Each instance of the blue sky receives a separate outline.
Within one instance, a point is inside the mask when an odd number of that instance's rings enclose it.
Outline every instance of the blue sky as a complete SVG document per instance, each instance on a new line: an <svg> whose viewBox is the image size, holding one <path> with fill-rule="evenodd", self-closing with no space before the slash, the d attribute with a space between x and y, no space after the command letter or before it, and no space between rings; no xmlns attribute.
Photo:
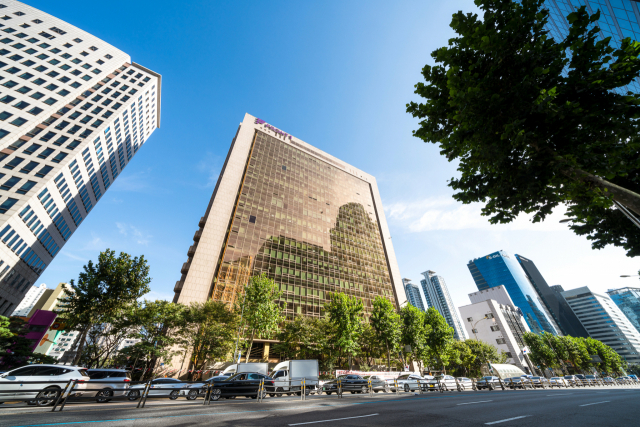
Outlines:
<svg viewBox="0 0 640 427"><path fill-rule="evenodd" d="M558 223L562 211L542 224L531 224L525 217L510 225L492 226L479 213L480 206L463 206L452 199L447 180L456 175L456 165L439 155L438 147L411 137L418 122L405 113L405 103L416 99L412 86L421 80L421 68L432 61L430 53L454 35L448 25L454 12L476 10L472 0L379 2L373 1L220 2L210 1L113 1L106 3L69 0L62 2L35 0L28 3L89 32L130 54L134 61L162 74L162 123L37 282L51 286L77 277L83 265L107 247L148 258L153 279L149 298L171 298L200 217L204 213L237 126L247 112L377 177L402 276L418 282L422 271L433 269L445 278L457 306L469 304L467 294L476 290L466 265L469 260L502 249L512 254L518 253L534 261L550 284L562 284L566 289L588 285L599 291L638 283L633 279L619 279L619 274L634 274L639 263L625 257L624 251L612 248L593 252L588 242Z"/></svg>

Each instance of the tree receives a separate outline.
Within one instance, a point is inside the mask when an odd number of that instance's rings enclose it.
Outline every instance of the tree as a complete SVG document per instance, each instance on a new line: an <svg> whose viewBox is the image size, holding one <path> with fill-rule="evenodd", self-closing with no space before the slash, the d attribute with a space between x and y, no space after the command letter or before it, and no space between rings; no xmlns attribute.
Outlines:
<svg viewBox="0 0 640 427"><path fill-rule="evenodd" d="M248 284L245 288L245 294L243 300L237 304L236 311L242 316L249 339L248 348L246 354L246 361L249 361L250 353L255 337L269 338L278 332L280 323L284 320L281 307L277 301L282 294L274 280L270 279L264 274L261 275L251 277Z"/></svg>
<svg viewBox="0 0 640 427"><path fill-rule="evenodd" d="M523 335L523 340L530 350L529 357L533 364L539 366L542 370L544 367L553 368L559 367L558 359L552 348L549 345L542 335L537 334L530 332L525 332Z"/></svg>
<svg viewBox="0 0 640 427"><path fill-rule="evenodd" d="M351 297L343 293L331 293L329 296L329 301L325 303L324 308L329 318L329 322L333 324L335 328L334 344L348 359L349 369L352 369L352 357L356 355L359 348L358 341L362 326L362 317L363 305L362 301L355 297Z"/></svg>
<svg viewBox="0 0 640 427"><path fill-rule="evenodd" d="M141 358L146 361L145 372L154 369L156 360L163 358L167 360L171 355L171 349L180 340L175 329L184 324L184 305L162 300L151 301L145 300L142 302L137 302L126 319L126 325L130 331L126 337L140 340L136 345L136 358ZM135 359L131 361L135 367L137 363Z"/></svg>
<svg viewBox="0 0 640 427"><path fill-rule="evenodd" d="M425 337L427 333L426 328L428 327L425 323L425 313L412 305L408 304L401 309L400 315L402 323L401 342L405 347L405 353L410 354L413 361L418 361L421 365L426 349Z"/></svg>
<svg viewBox="0 0 640 427"><path fill-rule="evenodd" d="M229 354L233 346L237 322L237 314L223 302L210 300L204 303L192 303L183 313L183 320L177 331L177 335L186 353L190 355L190 370L202 370L206 363L225 359ZM193 377L190 371L189 380Z"/></svg>
<svg viewBox="0 0 640 427"><path fill-rule="evenodd" d="M32 341L24 337L28 332L28 325L22 318L16 317L7 318L1 316L0 321L0 370L8 370L17 368L30 363L56 363L56 359L50 356L33 352L32 347L34 346Z"/></svg>
<svg viewBox="0 0 640 427"><path fill-rule="evenodd" d="M463 369L457 371L461 376L478 377L482 376L482 366L487 363L506 363L507 357L506 353L502 351L498 352L497 348L484 342L473 339L468 339L464 341L459 341L455 340L452 345L455 349L455 357L452 361L457 364Z"/></svg>
<svg viewBox="0 0 640 427"><path fill-rule="evenodd" d="M108 249L100 253L97 265L90 260L79 275L77 283L71 280L68 286L64 285L65 297L61 299L58 312L60 320L65 323L67 330L75 330L80 331L79 343L74 364L78 364L83 352L83 348L89 331L97 325L103 325L115 322L123 317L137 299L149 292L149 266L143 256L133 258L122 251L116 259L115 251Z"/></svg>
<svg viewBox="0 0 640 427"><path fill-rule="evenodd" d="M391 371L391 352L396 353L399 349L401 337L401 320L400 316L396 311L394 304L386 298L380 296L376 296L373 302L373 306L371 315L369 321L376 333L376 340L382 345L386 351L387 361L387 369Z"/></svg>
<svg viewBox="0 0 640 427"><path fill-rule="evenodd" d="M430 363L434 363L438 368L442 368L443 372L446 373L446 367L456 356L455 351L456 347L452 344L456 341L454 337L455 333L454 329L448 325L445 318L434 307L430 307L425 314L424 323L425 321L425 333L426 355Z"/></svg>
<svg viewBox="0 0 640 427"><path fill-rule="evenodd" d="M568 205L568 214L573 217L571 230L590 239L595 249L610 244L625 247L628 256L640 256L640 230L627 220L621 210L612 208L615 200L640 216L640 94L629 93L624 88L640 74L640 43L625 38L618 49L610 46L610 37L599 41L598 12L590 16L584 6L568 15L569 33L565 40L555 41L544 28L549 16L542 0L474 0L484 13L482 20L475 14L456 13L450 24L458 36L449 40L449 46L432 51L436 66L425 66L422 71L426 83L417 83L415 92L426 101L407 103L407 111L422 122L413 135L427 142L437 143L449 161L458 160L460 177L451 179L448 184L457 191L453 198L463 203L486 202L482 210L491 223L509 223L522 213L533 214L533 222L540 222L559 205Z"/></svg>

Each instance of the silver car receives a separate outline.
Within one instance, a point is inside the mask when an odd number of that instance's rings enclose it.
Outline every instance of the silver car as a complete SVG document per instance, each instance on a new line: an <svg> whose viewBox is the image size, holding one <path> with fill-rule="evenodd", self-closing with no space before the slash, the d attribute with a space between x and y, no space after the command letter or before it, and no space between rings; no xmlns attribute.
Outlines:
<svg viewBox="0 0 640 427"><path fill-rule="evenodd" d="M427 380L419 375L410 373L408 374L402 374L396 378L397 388L399 390L403 390L407 392L418 390L426 385ZM393 386L395 389L395 384Z"/></svg>
<svg viewBox="0 0 640 427"><path fill-rule="evenodd" d="M425 389L429 391L438 391L442 388L444 390L450 391L457 390L457 385L455 377L448 375L440 375L435 377L427 382Z"/></svg>
<svg viewBox="0 0 640 427"><path fill-rule="evenodd" d="M188 385L177 379L171 378L158 378L151 381L148 396L151 397L167 397L172 400L175 400L179 397L181 389L185 388ZM136 385L130 386L129 391L127 395L129 400L133 401L141 397L146 385L147 384L138 384Z"/></svg>
<svg viewBox="0 0 640 427"><path fill-rule="evenodd" d="M90 378L88 388L92 390L86 394L95 393L97 403L102 403L110 401L114 397L119 397L126 396L129 391L129 384L131 381L131 375L129 371L121 369L89 369L88 374ZM98 391L93 389L102 389Z"/></svg>
<svg viewBox="0 0 640 427"><path fill-rule="evenodd" d="M473 389L473 382L471 379L464 377L458 377L457 379L463 391L464 390L468 389L471 390Z"/></svg>
<svg viewBox="0 0 640 427"><path fill-rule="evenodd" d="M549 384L551 388L556 387L560 388L565 387L569 387L568 383L567 382L564 378L560 377L553 377L549 379Z"/></svg>
<svg viewBox="0 0 640 427"><path fill-rule="evenodd" d="M69 385L69 381L73 380L74 384L72 396L81 396L87 387L89 377L85 368L61 365L41 365L23 366L0 375L0 402L11 401L32 401L39 406L53 405L65 388ZM37 382L30 385L29 382Z"/></svg>

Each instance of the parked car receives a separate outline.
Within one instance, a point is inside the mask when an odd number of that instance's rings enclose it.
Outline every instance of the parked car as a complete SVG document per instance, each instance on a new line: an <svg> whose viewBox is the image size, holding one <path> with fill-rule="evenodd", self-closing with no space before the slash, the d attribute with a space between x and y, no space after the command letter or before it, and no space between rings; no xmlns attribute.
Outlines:
<svg viewBox="0 0 640 427"><path fill-rule="evenodd" d="M358 393L368 393L368 379L365 378L359 375L351 374L339 376L337 379L326 382L323 386L323 390L327 395L331 395L333 393L338 393L338 381L339 379L342 388L342 392L349 392L353 394ZM372 386L378 388L378 390L387 388L386 380L376 379L372 381Z"/></svg>
<svg viewBox="0 0 640 427"><path fill-rule="evenodd" d="M606 377L602 378L602 380L605 385L615 385L615 380L613 378L609 377Z"/></svg>
<svg viewBox="0 0 640 427"><path fill-rule="evenodd" d="M425 389L429 391L439 391L441 387L442 389L452 391L457 389L457 384L454 377L449 375L439 375L428 381L426 385Z"/></svg>
<svg viewBox="0 0 640 427"><path fill-rule="evenodd" d="M568 383L571 387L581 386L585 386L584 385L578 377L574 375L565 375L564 378Z"/></svg>
<svg viewBox="0 0 640 427"><path fill-rule="evenodd" d="M561 377L553 377L549 379L550 387L556 387L560 388L565 387L565 388L569 386L565 379Z"/></svg>
<svg viewBox="0 0 640 427"><path fill-rule="evenodd" d="M403 390L407 392L418 390L425 387L428 380L433 378L425 378L413 373L399 375L396 379L396 382L398 386L398 390Z"/></svg>
<svg viewBox="0 0 640 427"><path fill-rule="evenodd" d="M520 388L521 389L525 389L531 386L527 377L517 376L516 377L512 377L504 379L505 388L506 387L507 387L513 390Z"/></svg>
<svg viewBox="0 0 640 427"><path fill-rule="evenodd" d="M23 366L0 375L0 402L11 401L34 401L37 406L44 406L53 405L58 398L62 390L66 387L70 380L76 381L72 397L81 396L87 387L87 383L89 378L85 368L61 365L41 365ZM42 384L29 384L24 382L42 382Z"/></svg>
<svg viewBox="0 0 640 427"><path fill-rule="evenodd" d="M185 389L180 390L180 396L186 396L187 400L193 400L197 399L197 397L205 395L209 384L215 381L222 381L228 378L234 374L225 374L223 375L218 375L210 378L202 382L189 384L185 384Z"/></svg>
<svg viewBox="0 0 640 427"><path fill-rule="evenodd" d="M211 392L211 401L218 401L221 397L230 398L234 398L237 396L246 396L256 399L258 396L260 384L264 379L264 386L263 397L275 390L274 386L275 382L273 378L261 373L253 373L241 372L224 379L213 378Z"/></svg>
<svg viewBox="0 0 640 427"><path fill-rule="evenodd" d="M595 386L596 384L582 374L576 374L575 377L581 382L583 386Z"/></svg>
<svg viewBox="0 0 640 427"><path fill-rule="evenodd" d="M174 378L158 378L151 381L148 396L151 397L167 397L172 400L176 400L180 394L180 389L185 388L186 384L179 380ZM129 386L128 399L132 401L140 398L146 386L145 384L138 384Z"/></svg>
<svg viewBox="0 0 640 427"><path fill-rule="evenodd" d="M131 375L129 371L122 369L89 369L87 372L89 376L89 383L87 388L92 389L103 388L99 391L91 391L87 392L88 395L95 394L97 403L102 403L110 401L114 397L126 396L129 391L129 384L131 381Z"/></svg>
<svg viewBox="0 0 640 427"><path fill-rule="evenodd" d="M533 376L531 379L531 384L532 384L534 388L546 388L550 386L549 380L545 377L539 376Z"/></svg>
<svg viewBox="0 0 640 427"><path fill-rule="evenodd" d="M377 393L381 391L386 393L391 391L389 386L385 379L380 376L376 375L368 375L363 377L363 379L371 381L371 385L373 392Z"/></svg>
<svg viewBox="0 0 640 427"><path fill-rule="evenodd" d="M480 380L476 382L476 387L478 390L485 389L495 388L500 386L500 381L498 377L496 376L485 376L480 379Z"/></svg>
<svg viewBox="0 0 640 427"><path fill-rule="evenodd" d="M464 390L469 389L469 390L473 389L473 382L471 379L464 377L458 377L457 379L463 391Z"/></svg>

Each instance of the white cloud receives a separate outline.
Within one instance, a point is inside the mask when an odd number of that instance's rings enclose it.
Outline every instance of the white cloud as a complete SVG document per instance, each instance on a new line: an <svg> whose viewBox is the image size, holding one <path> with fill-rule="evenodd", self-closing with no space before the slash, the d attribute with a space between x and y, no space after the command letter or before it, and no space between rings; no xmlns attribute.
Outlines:
<svg viewBox="0 0 640 427"><path fill-rule="evenodd" d="M219 161L219 157L210 152L207 152L202 160L199 161L197 165L197 170L202 173L206 174L207 178L205 183L204 188L213 188L217 181L218 177L220 173Z"/></svg>
<svg viewBox="0 0 640 427"><path fill-rule="evenodd" d="M491 224L486 216L481 215L482 204L477 203L465 205L449 197L438 197L408 202L401 201L392 203L384 207L385 212L390 221L413 233L437 230L463 230L467 229L492 230L518 230L549 231L562 230L566 229L566 225L560 224L559 221L564 218L565 208L559 208L544 221L540 223L531 222L532 215L521 215L514 221L508 224Z"/></svg>
<svg viewBox="0 0 640 427"><path fill-rule="evenodd" d="M130 236L139 244L147 246L152 235L149 234L130 224L116 222L116 225L120 233L127 237Z"/></svg>

